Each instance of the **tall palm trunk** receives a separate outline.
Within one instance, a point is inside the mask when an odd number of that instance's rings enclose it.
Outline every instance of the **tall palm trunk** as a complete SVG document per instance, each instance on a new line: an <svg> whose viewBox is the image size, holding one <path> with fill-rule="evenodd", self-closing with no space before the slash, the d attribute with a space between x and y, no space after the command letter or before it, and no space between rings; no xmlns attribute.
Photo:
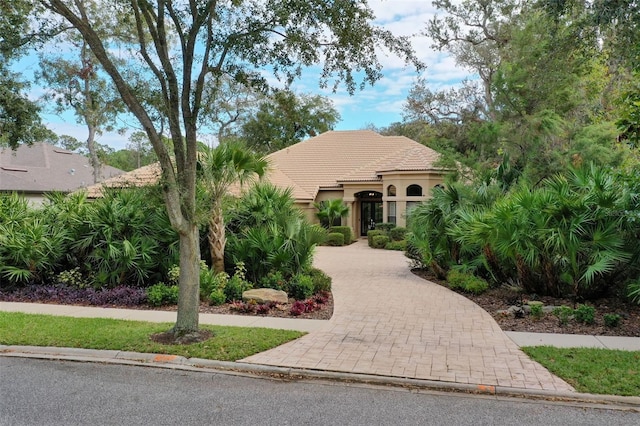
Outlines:
<svg viewBox="0 0 640 426"><path fill-rule="evenodd" d="M209 232L208 236L211 258L213 269L217 272L225 272L224 255L226 240L224 220L221 205L216 202L212 210L209 220Z"/></svg>

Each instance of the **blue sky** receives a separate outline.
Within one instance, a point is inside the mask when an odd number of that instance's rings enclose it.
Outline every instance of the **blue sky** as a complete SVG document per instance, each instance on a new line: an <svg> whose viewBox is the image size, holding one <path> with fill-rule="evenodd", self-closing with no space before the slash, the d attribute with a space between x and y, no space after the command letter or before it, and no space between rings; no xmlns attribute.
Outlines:
<svg viewBox="0 0 640 426"><path fill-rule="evenodd" d="M378 127L383 127L402 119L402 108L408 92L418 75L414 69L405 67L401 59L381 52L380 56L384 76L374 87L369 86L351 96L342 88L335 93L320 89L312 71L303 75L302 79L294 84L293 89L301 93L321 94L331 99L341 115L341 120L336 127L337 130L356 130L372 124ZM398 35L409 36L420 60L427 64L427 68L421 76L425 78L432 91L449 87L458 83L469 75L467 71L458 67L450 56L433 50L429 39L418 34L425 28L427 22L436 12L430 1L369 0L369 4L377 18L376 23ZM80 140L86 139L86 128L76 123L72 114L66 114L61 117L52 114L48 114L43 117L49 128L59 134L69 134ZM127 135L120 135L116 133L106 133L99 137L98 141L115 149L123 149L127 141ZM27 75L35 71L37 67L37 57L29 56L20 61L16 68ZM42 93L42 89L34 86L30 97L36 98Z"/></svg>

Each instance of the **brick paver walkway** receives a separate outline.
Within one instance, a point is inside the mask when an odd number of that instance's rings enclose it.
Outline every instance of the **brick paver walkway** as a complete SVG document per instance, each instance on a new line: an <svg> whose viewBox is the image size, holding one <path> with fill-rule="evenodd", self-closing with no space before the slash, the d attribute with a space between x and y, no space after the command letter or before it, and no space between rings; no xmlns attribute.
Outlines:
<svg viewBox="0 0 640 426"><path fill-rule="evenodd" d="M363 240L346 247L319 247L314 264L333 277L334 313L325 330L312 332L300 339L242 360L251 363L311 369L401 377L483 385L494 385L532 389L559 390L573 390L572 387L526 356L501 330L493 318L477 305L452 291L414 276L409 270L408 261L401 252L370 249Z"/></svg>

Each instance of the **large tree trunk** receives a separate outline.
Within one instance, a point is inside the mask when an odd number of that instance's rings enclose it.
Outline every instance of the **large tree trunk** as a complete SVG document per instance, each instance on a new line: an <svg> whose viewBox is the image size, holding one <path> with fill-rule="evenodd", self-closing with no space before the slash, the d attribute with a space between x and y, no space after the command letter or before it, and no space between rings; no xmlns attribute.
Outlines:
<svg viewBox="0 0 640 426"><path fill-rule="evenodd" d="M173 329L174 334L178 336L198 331L199 321L199 266L200 258L199 235L198 228L195 223L191 223L186 232L180 232L180 266L179 289L179 298L176 323Z"/></svg>
<svg viewBox="0 0 640 426"><path fill-rule="evenodd" d="M225 272L224 256L224 252L226 244L226 240L224 220L221 206L216 204L212 210L209 220L209 233L208 237L210 249L211 260L213 268L216 272Z"/></svg>

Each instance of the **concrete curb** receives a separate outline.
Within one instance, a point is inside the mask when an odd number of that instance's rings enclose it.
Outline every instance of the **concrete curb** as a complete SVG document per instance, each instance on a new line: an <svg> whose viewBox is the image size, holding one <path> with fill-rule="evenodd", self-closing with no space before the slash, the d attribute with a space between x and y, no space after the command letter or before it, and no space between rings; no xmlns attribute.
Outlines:
<svg viewBox="0 0 640 426"><path fill-rule="evenodd" d="M628 410L640 412L640 397L590 394L571 392L536 390L489 385L469 384L428 380L331 371L302 369L236 362L220 361L161 354L142 353L111 350L99 350L68 348L0 345L0 356L40 359L62 360L69 361L142 366L214 373L266 376L287 380L321 380L346 383L353 383L414 389L507 397L523 398L575 404L595 404L610 408Z"/></svg>

